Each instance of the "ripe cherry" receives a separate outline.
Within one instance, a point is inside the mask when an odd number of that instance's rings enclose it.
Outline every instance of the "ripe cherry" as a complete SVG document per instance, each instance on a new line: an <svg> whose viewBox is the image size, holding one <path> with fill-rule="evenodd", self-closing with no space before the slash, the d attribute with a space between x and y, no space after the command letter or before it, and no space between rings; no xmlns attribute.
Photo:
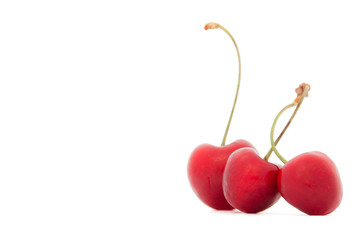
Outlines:
<svg viewBox="0 0 360 240"><path fill-rule="evenodd" d="M188 176L192 187L197 196L207 205L217 210L232 210L233 208L227 201L224 196L223 189L223 175L226 164L231 153L238 149L246 147L254 148L250 143L244 140L238 140L225 146L218 147L208 144L203 144L197 147L191 155L188 165Z"/></svg>
<svg viewBox="0 0 360 240"><path fill-rule="evenodd" d="M242 148L232 153L226 165L224 173L223 185L225 197L230 204L235 208L243 212L250 213L256 213L264 210L270 207L277 202L280 197L277 187L277 179L279 170L279 166L263 160L254 149L248 148Z"/></svg>
<svg viewBox="0 0 360 240"><path fill-rule="evenodd" d="M198 197L207 205L212 208L219 210L230 210L234 208L230 205L229 205L224 196L222 185L224 169L229 156L234 151L241 148L246 147L254 148L252 144L244 140L238 140L228 145L225 145L227 135L237 100L240 85L241 71L241 64L239 51L236 42L230 33L222 25L215 23L209 23L205 26L205 30L220 28L230 37L234 44L237 52L239 67L239 71L237 88L235 98L229 120L225 132L220 148L209 144L203 144L197 147L191 154L188 164L188 175L191 186Z"/></svg>
<svg viewBox="0 0 360 240"><path fill-rule="evenodd" d="M335 165L329 157L323 153L319 152L308 152L297 156L288 162L280 171L278 179L278 186L280 193L286 201L304 213L311 215L325 215L334 211L339 205L342 199L342 186L338 170Z"/></svg>

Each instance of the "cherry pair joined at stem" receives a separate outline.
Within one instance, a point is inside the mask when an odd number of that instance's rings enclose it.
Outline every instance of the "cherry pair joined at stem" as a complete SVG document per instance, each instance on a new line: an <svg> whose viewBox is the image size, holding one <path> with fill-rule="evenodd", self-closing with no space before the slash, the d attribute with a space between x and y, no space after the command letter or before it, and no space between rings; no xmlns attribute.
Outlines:
<svg viewBox="0 0 360 240"><path fill-rule="evenodd" d="M278 175L281 167L267 161L272 151L270 150L263 160L257 152L249 148L242 148L232 153L229 158L224 171L223 182L223 187L226 200L234 207L239 210L246 213L258 213L272 206L279 200L280 196L278 189ZM280 113L296 105L297 107L285 128L279 136L277 142L281 138L293 119L303 100L309 90L309 86L303 84L299 87L301 91L297 91L298 95L294 102L286 106ZM273 136L273 130L270 135ZM275 142L273 141L273 146L275 146ZM305 87L305 91L301 90Z"/></svg>

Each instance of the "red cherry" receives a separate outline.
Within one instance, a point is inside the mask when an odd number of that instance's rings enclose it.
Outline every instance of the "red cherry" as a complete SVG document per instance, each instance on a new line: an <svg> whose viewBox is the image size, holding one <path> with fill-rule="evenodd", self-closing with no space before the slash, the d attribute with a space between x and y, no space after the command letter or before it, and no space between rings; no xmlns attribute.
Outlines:
<svg viewBox="0 0 360 240"><path fill-rule="evenodd" d="M239 65L239 71L237 88L233 105L228 122L221 145L221 147L205 144L198 146L191 154L188 165L188 176L192 187L198 197L208 206L218 210L229 210L234 209L228 203L224 197L222 185L224 168L231 153L239 148L248 147L254 148L252 144L244 140L238 140L228 145L225 144L238 96L241 76L241 64L239 51L236 43L229 31L219 24L215 23L209 23L205 26L205 30L210 29L215 29L220 28L230 37L234 44L237 53Z"/></svg>
<svg viewBox="0 0 360 240"><path fill-rule="evenodd" d="M240 211L248 213L256 213L264 210L270 207L278 201L280 197L277 187L277 180L279 169L277 165L268 162L262 159L254 149L248 148L242 148L232 153L225 168L223 182L224 195L229 204Z"/></svg>
<svg viewBox="0 0 360 240"><path fill-rule="evenodd" d="M290 122L310 90L310 85L303 83L296 89L297 97L293 103L285 107L279 112L274 121L271 130L270 138L273 151L285 165L279 172L278 181L278 188L281 195L286 201L304 213L311 215L325 215L334 211L339 205L342 199L343 192L342 185L338 170L330 158L323 153L319 152L311 152L302 154L294 158L289 162L280 154L276 148L275 143L273 138L275 126L280 115L287 109L293 106L297 105Z"/></svg>
<svg viewBox="0 0 360 240"><path fill-rule="evenodd" d="M197 196L207 205L212 208L219 210L232 210L233 208L225 199L223 191L223 174L228 158L235 150L246 147L255 148L252 144L244 140L238 140L225 146L219 147L208 144L203 144L197 147L191 154L188 165L188 176L192 187Z"/></svg>
<svg viewBox="0 0 360 240"><path fill-rule="evenodd" d="M334 211L339 205L342 199L343 192L342 185L338 170L330 158L323 153L319 152L309 152L297 156L288 162L280 171L278 178L278 187L281 195L286 201L304 213L311 215L325 215Z"/></svg>

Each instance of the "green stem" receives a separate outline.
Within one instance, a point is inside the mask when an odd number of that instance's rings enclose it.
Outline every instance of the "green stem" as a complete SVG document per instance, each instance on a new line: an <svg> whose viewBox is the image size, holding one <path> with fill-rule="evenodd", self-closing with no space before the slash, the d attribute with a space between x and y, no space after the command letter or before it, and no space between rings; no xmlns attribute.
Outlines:
<svg viewBox="0 0 360 240"><path fill-rule="evenodd" d="M303 101L307 94L310 89L309 86L306 86L299 101L299 103L294 102L293 104L290 104L283 108L277 115L274 121L271 129L270 138L272 149L281 161L285 164L287 163L287 161L278 151L276 147L276 145L274 141L274 132L276 124L279 118L282 114L283 112L297 104L297 106L295 110L288 123L289 124L291 123ZM269 155L270 156L271 152Z"/></svg>
<svg viewBox="0 0 360 240"><path fill-rule="evenodd" d="M239 66L239 70L238 79L237 88L233 105L231 112L226 129L222 140L221 146L224 146L226 141L227 135L229 130L233 115L234 111L237 101L240 86L241 74L241 64L240 55L237 44L236 44L235 40L228 30L219 24L218 23L218 27L221 29L230 37L234 44L237 52Z"/></svg>
<svg viewBox="0 0 360 240"><path fill-rule="evenodd" d="M294 112L292 116L282 131L277 138L275 142L275 146L276 146L284 134L291 123L291 122L294 117L296 113ZM286 110L299 104L295 103L297 102L293 102L293 103L286 106L279 112L283 113ZM268 161L273 151L273 148L271 147L264 158L265 161Z"/></svg>

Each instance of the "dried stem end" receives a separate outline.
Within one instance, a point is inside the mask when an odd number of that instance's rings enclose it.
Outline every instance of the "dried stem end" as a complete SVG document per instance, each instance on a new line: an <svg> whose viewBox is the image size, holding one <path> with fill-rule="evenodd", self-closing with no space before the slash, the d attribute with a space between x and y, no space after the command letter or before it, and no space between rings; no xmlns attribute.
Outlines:
<svg viewBox="0 0 360 240"><path fill-rule="evenodd" d="M217 23L209 22L211 23L206 24L204 28L206 30L211 29L215 29L219 28L220 25Z"/></svg>
<svg viewBox="0 0 360 240"><path fill-rule="evenodd" d="M307 87L309 92L311 88L309 84L303 83L301 84L300 84L298 88L295 89L295 91L297 94L297 96L295 100L294 101L294 102L299 103L300 100L304 91L305 91L305 87L306 89ZM308 96L308 92L306 96L307 98Z"/></svg>

